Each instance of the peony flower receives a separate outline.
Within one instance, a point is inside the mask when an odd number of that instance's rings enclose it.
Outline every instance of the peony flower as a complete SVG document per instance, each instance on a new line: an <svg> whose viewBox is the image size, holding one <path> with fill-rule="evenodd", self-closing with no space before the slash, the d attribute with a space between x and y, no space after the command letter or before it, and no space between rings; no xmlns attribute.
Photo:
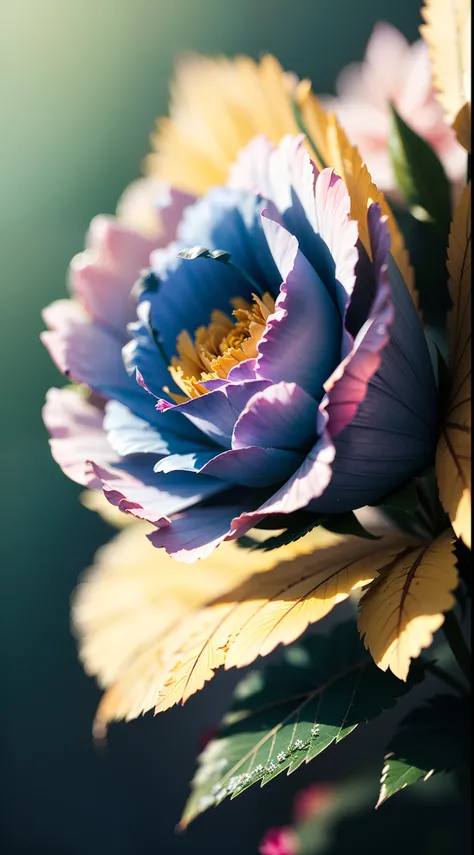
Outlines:
<svg viewBox="0 0 474 855"><path fill-rule="evenodd" d="M406 123L433 147L442 162L451 181L456 182L464 178L466 169L466 155L445 119L443 110L435 97L428 48L424 41L420 40L410 45L402 34L391 24L380 22L375 27L367 45L364 62L351 64L343 70L336 83L337 99L324 98L325 107L335 111L352 144L357 146L377 186L385 192L394 191L396 183L389 157L388 142L390 120L389 107L391 100Z"/></svg>
<svg viewBox="0 0 474 855"><path fill-rule="evenodd" d="M271 828L266 833L259 847L259 851L260 855L297 855L299 848L298 841L291 827Z"/></svg>
<svg viewBox="0 0 474 855"><path fill-rule="evenodd" d="M303 147L303 138L286 137L277 148L260 136L240 155L228 187L217 188L185 209L172 245L154 250L137 294L137 319L126 327L131 338L126 344L125 315L117 316L120 303L104 275L100 312L86 316L78 302L83 292L72 277L77 302L62 310L48 309L45 317L53 329L44 339L58 365L73 379L90 387L106 403L103 408L68 391L52 390L45 411L56 459L72 477L102 488L111 505L155 525L150 541L180 560L192 561L210 554L222 541L235 539L270 516L274 524L297 510L334 513L373 504L432 461L436 430L436 388L427 346L417 312L396 265L389 255L389 236L378 206L372 203L367 216L371 260L358 239L357 223L349 218L350 199L344 182L329 168L318 172ZM123 242L113 258L126 250L129 275L142 259ZM179 197L171 206L170 223L184 201Z"/></svg>

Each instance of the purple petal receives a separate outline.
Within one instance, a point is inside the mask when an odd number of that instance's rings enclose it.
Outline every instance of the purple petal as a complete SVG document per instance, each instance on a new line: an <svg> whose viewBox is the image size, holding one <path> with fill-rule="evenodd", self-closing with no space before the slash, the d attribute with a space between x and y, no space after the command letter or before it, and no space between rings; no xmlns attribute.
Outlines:
<svg viewBox="0 0 474 855"><path fill-rule="evenodd" d="M122 359L122 344L115 334L97 323L91 322L77 303L70 300L62 300L52 304L44 311L44 319L51 329L41 333L41 339L59 370L72 380L86 385L105 398L114 398L123 402L135 412L151 421L154 417L154 406L151 398L126 371Z"/></svg>
<svg viewBox="0 0 474 855"><path fill-rule="evenodd" d="M139 455L113 467L104 468L91 461L90 465L102 485L104 494L108 501L120 510L158 526L169 524L172 515L209 497L228 488L224 482L186 472L174 472L170 474L155 473L153 469L156 462L156 455Z"/></svg>
<svg viewBox="0 0 474 855"><path fill-rule="evenodd" d="M298 238L300 249L331 293L343 316L355 282L355 268L358 257L357 246L358 230L356 222L349 219L350 199L343 181L329 168L318 173L303 145L304 135L294 137L289 135L282 139L277 148L261 137L254 139L240 154L237 163L231 171L231 181L234 186L253 190L271 201L281 215L286 228Z"/></svg>
<svg viewBox="0 0 474 855"><path fill-rule="evenodd" d="M371 205L368 217L372 243L373 265L376 284L376 294L368 319L357 334L351 350L324 385L328 396L327 412L329 417L328 429L331 436L337 435L353 419L358 407L365 397L369 382L380 366L383 349L389 341L389 329L394 317L393 305L390 296L390 285L387 272L387 263L390 240L386 225L380 218L380 209L375 205Z"/></svg>
<svg viewBox="0 0 474 855"><path fill-rule="evenodd" d="M317 442L297 471L278 491L254 511L246 511L232 521L233 537L239 537L268 515L282 513L286 514L307 507L314 498L322 495L331 481L332 473L332 463L334 459L335 451L334 446L326 430L322 429L324 422L324 414L320 412L320 436Z"/></svg>
<svg viewBox="0 0 474 855"><path fill-rule="evenodd" d="M206 453L193 453L181 455L172 455L161 460L156 464L155 471L166 472L176 470L193 471L201 474L215 477L236 485L254 488L266 487L287 479L301 463L303 455L294 451L282 450L274 448L264 448L257 446L251 446L244 448L226 451L218 454Z"/></svg>
<svg viewBox="0 0 474 855"><path fill-rule="evenodd" d="M230 449L233 430L236 420L252 395L269 385L269 381L263 380L250 380L237 385L229 384L222 388L175 406L171 409L163 411L162 416L164 420L170 415L179 413L200 430L207 437L222 447ZM166 420L162 423L166 428Z"/></svg>
<svg viewBox="0 0 474 855"><path fill-rule="evenodd" d="M322 397L324 383L340 360L341 350L341 320L329 294L310 264L299 250L296 238L272 220L262 217L263 224L268 241L283 281L273 314L269 317L265 331L258 345L259 354L257 368L259 376L277 383L281 381L295 382L312 396Z"/></svg>
<svg viewBox="0 0 474 855"><path fill-rule="evenodd" d="M281 382L257 393L251 398L235 424L232 443L234 449L243 448L254 445L268 448L297 450L306 447L315 441L318 410L318 406L315 400L296 384Z"/></svg>
<svg viewBox="0 0 474 855"><path fill-rule="evenodd" d="M208 557L231 533L231 522L233 518L241 513L245 505L243 504L225 505L207 508L196 508L182 514L173 520L171 524L148 535L149 539L156 548L164 548L175 560L187 563L193 563L197 560Z"/></svg>
<svg viewBox="0 0 474 855"><path fill-rule="evenodd" d="M43 409L43 418L45 425L51 436L50 443L52 456L66 475L74 481L91 489L99 488L101 484L86 465L86 461L91 454L104 466L117 462L119 458L110 445L103 429L103 411L86 400L74 390L53 388L48 391Z"/></svg>
<svg viewBox="0 0 474 855"><path fill-rule="evenodd" d="M312 503L311 508L316 511L333 512L350 510L372 504L428 466L433 459L437 430L437 395L434 375L423 330L411 297L396 264L389 258L388 267L391 293L395 314L390 330L390 338L382 353L380 366L369 382L364 399L360 403L352 420L334 439L336 451L331 482L323 495Z"/></svg>

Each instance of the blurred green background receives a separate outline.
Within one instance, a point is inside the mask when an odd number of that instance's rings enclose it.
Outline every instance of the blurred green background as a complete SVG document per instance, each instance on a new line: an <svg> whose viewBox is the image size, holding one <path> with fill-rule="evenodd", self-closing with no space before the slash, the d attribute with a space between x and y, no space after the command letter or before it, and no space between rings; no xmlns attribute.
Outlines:
<svg viewBox="0 0 474 855"><path fill-rule="evenodd" d="M91 740L91 723L100 692L82 673L69 629L69 598L81 570L91 562L95 549L112 534L105 524L78 504L78 489L62 475L51 459L40 413L47 387L62 382L39 342L42 306L64 294L67 262L81 247L89 220L98 212L112 212L125 185L138 175L156 114L166 112L168 83L175 55L184 50L259 55L263 50L275 53L285 67L312 79L317 92L331 92L339 68L361 57L372 26L380 16L399 26L411 40L416 37L420 4L411 0L240 0L234 3L229 0L0 0L0 82L1 90L0 181L2 418L1 659L3 771L2 852L86 855L154 852L160 853L251 855L266 826L287 820L289 792L318 775L337 776L332 753L320 766L239 799L204 818L182 838L172 831L185 799L200 732L218 719L235 675L222 676L181 710L112 729L107 748L98 752ZM356 736L352 747L338 749L339 763L356 764L359 743ZM375 733L374 747L383 745Z"/></svg>

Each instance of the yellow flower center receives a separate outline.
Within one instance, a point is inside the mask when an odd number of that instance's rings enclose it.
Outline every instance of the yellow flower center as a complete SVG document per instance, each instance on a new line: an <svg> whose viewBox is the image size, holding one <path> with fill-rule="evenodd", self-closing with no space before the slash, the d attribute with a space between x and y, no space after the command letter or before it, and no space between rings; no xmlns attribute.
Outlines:
<svg viewBox="0 0 474 855"><path fill-rule="evenodd" d="M198 327L193 340L187 331L182 331L177 339L176 348L178 355L172 358L169 370L176 384L183 392L184 396L174 394L165 389L177 403L206 394L208 390L202 385L202 381L220 378L225 379L233 367L246 360L257 356L257 346L264 332L268 316L274 312L275 303L270 294L266 293L260 298L254 294L252 304L241 298L236 298L230 301L234 307L233 315L235 320L220 310L212 312L210 325Z"/></svg>

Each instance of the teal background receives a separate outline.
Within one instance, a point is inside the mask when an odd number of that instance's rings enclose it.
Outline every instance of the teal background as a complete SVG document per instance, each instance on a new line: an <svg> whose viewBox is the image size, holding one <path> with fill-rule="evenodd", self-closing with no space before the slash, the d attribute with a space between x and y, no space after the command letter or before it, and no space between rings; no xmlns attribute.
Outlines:
<svg viewBox="0 0 474 855"><path fill-rule="evenodd" d="M193 769L199 733L219 718L235 675L220 677L182 710L112 728L107 749L99 753L92 743L90 728L99 693L77 664L75 643L69 632L69 598L81 570L91 562L95 549L111 535L111 529L77 502L78 489L52 463L40 413L47 387L62 382L39 342L42 306L65 293L65 274L69 258L80 249L89 220L98 212L113 212L118 197L128 182L137 176L156 114L166 112L168 83L175 55L185 49L257 56L262 51L274 52L284 66L312 79L317 92L331 92L338 69L361 57L373 23L381 17L398 25L410 39L416 38L419 4L413 0L241 0L232 4L229 0L0 0L0 84L1 88L0 181L1 282L0 296L2 500L0 653L3 778L7 785L2 804L2 852L87 855L143 852L246 855L256 851L257 842L266 826L288 820L288 793L317 775L336 776L333 756L289 780L285 779L212 812L181 838L173 833ZM355 766L359 744L354 736L354 748L338 748L337 762Z"/></svg>

